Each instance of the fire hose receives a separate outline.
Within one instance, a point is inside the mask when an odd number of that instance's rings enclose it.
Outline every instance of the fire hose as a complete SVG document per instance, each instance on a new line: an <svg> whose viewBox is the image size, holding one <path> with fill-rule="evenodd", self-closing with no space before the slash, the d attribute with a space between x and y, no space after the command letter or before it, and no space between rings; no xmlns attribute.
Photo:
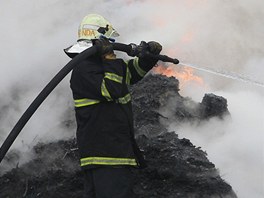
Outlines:
<svg viewBox="0 0 264 198"><path fill-rule="evenodd" d="M47 97L53 90L71 70L77 65L85 59L90 56L96 53L98 48L96 46L92 46L76 56L61 69L51 80L43 89L30 105L27 109L22 115L11 131L8 136L5 140L0 149L0 164L13 143L25 125L38 108ZM165 55L154 55L149 53L145 53L146 56L149 56L158 60L165 62L170 62L176 64L180 62L176 59L171 58ZM133 46L120 43L113 43L113 46L114 50L125 52L128 54L131 52ZM136 56L138 56L137 53Z"/></svg>

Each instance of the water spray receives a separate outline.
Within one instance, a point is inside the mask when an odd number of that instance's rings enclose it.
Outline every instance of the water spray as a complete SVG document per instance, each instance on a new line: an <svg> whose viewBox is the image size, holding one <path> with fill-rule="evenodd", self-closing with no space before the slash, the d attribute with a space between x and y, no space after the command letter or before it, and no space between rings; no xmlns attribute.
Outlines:
<svg viewBox="0 0 264 198"><path fill-rule="evenodd" d="M226 77L227 78L241 81L247 83L262 87L264 88L264 83L257 81L251 79L245 76L234 73L229 72L225 71L222 71L214 69L195 66L195 65L187 63L184 63L180 62L179 65L180 65L193 68L198 70L213 74L220 76Z"/></svg>

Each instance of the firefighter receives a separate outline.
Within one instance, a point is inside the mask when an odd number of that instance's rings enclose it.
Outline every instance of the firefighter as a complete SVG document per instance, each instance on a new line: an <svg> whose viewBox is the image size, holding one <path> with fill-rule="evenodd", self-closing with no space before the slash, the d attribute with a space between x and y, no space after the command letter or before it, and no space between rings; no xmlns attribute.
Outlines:
<svg viewBox="0 0 264 198"><path fill-rule="evenodd" d="M66 49L65 52L72 58L79 53L93 45L97 45L98 53L88 58L76 66L73 70L70 81L70 86L72 90L75 106L75 111L77 126L77 143L79 150L81 167L84 173L84 181L85 197L90 198L131 198L135 196L133 192L133 176L131 172L131 167L144 167L144 161L139 149L134 139L133 124L133 119L131 103L131 96L128 89L128 85L136 83L143 78L150 69L156 64L157 60L152 58L146 57L135 58L125 62L124 60L117 58L113 50L110 40L119 35L110 23L102 16L95 14L90 14L83 19L79 27L78 36L78 40L76 44ZM159 43L152 41L150 42L141 42L145 49L154 54L159 54L162 48Z"/></svg>

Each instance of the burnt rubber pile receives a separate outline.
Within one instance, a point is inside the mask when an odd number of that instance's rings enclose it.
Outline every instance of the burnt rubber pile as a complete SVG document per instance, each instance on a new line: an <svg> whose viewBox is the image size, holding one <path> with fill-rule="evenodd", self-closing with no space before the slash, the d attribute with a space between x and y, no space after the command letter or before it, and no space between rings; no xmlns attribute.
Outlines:
<svg viewBox="0 0 264 198"><path fill-rule="evenodd" d="M147 168L140 170L135 169L135 192L142 198L171 198L178 197L182 198L219 197L236 197L231 186L224 181L220 176L214 164L208 160L205 152L200 148L195 147L188 139L179 139L177 135L177 131L169 133L161 121L170 119L163 115L161 109L169 107L174 122L184 122L203 121L215 116L222 118L228 113L227 102L223 97L212 94L206 94L201 103L197 103L188 98L181 97L178 92L179 82L175 79L157 75L149 75L135 86L131 88L133 99L133 105L135 116L135 132L138 144L143 151L148 164ZM31 161L8 172L0 177L0 197L7 198L25 197L29 198L34 197L42 197L57 198L64 197L75 198L82 197L82 188L81 173L79 167L77 150L75 140L74 139L67 141L62 141L45 144L40 143L33 149L37 157ZM13 153L9 153L9 159L11 159L10 155L15 155L15 150Z"/></svg>

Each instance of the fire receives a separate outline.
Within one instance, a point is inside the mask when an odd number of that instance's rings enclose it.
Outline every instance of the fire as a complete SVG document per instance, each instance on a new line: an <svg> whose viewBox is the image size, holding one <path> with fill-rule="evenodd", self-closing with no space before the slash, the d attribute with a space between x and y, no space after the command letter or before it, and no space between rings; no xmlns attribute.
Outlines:
<svg viewBox="0 0 264 198"><path fill-rule="evenodd" d="M180 67L175 68L169 67L165 67L161 65L159 65L153 69L154 74L155 73L164 75L168 77L173 77L177 78L180 82L180 86L181 88L190 83L198 84L200 86L205 86L203 79L201 77L194 75L194 69L189 67Z"/></svg>

